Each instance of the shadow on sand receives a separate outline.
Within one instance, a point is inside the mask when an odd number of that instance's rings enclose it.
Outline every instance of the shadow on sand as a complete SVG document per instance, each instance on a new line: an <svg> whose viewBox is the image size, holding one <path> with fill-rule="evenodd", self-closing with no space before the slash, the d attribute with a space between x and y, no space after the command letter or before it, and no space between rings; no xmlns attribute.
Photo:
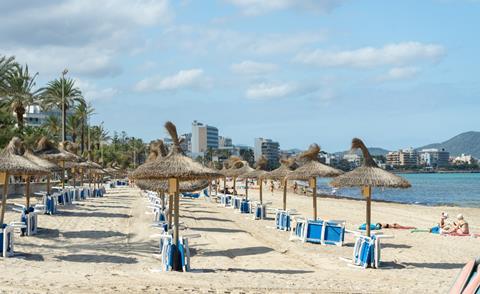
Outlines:
<svg viewBox="0 0 480 294"><path fill-rule="evenodd" d="M92 212L90 213L86 212L66 211L62 211L58 214L62 216L73 217L95 217L116 218L130 218L131 216L127 214L117 213L96 212Z"/></svg>
<svg viewBox="0 0 480 294"><path fill-rule="evenodd" d="M227 233L241 233L246 232L246 231L239 229L218 228L217 228L190 228L191 230L209 232Z"/></svg>
<svg viewBox="0 0 480 294"><path fill-rule="evenodd" d="M231 258L233 258L241 256L247 256L263 254L273 251L273 249L268 247L260 246L256 246L258 247L253 247L237 248L224 250L214 251L198 252L199 255L206 256L225 256Z"/></svg>
<svg viewBox="0 0 480 294"><path fill-rule="evenodd" d="M119 237L123 237L127 235L120 232L114 231L101 231L89 230L85 230L83 231L78 231L62 232L62 236L66 238L83 238L98 239L102 238Z"/></svg>
<svg viewBox="0 0 480 294"><path fill-rule="evenodd" d="M427 268L434 269L447 269L445 270L454 269L459 269L463 268L465 264L461 263L426 263L406 262L402 262L401 264L407 267Z"/></svg>
<svg viewBox="0 0 480 294"><path fill-rule="evenodd" d="M56 256L55 258L59 260L73 262L96 263L105 263L126 264L133 264L138 262L136 258L126 257L111 255L101 255L77 254L79 255Z"/></svg>

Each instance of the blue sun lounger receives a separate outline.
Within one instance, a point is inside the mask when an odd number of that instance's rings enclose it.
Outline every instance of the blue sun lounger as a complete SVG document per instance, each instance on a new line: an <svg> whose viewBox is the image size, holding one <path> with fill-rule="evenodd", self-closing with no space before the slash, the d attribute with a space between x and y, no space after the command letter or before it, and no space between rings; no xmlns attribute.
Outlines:
<svg viewBox="0 0 480 294"><path fill-rule="evenodd" d="M391 238L394 236L377 234L369 237L362 235L358 235L354 246L353 255L353 264L360 267L365 268L379 268L381 265L381 244L380 239Z"/></svg>
<svg viewBox="0 0 480 294"><path fill-rule="evenodd" d="M254 215L253 218L255 220L265 219L266 217L266 204L256 203L251 203L251 210L252 210Z"/></svg>
<svg viewBox="0 0 480 294"><path fill-rule="evenodd" d="M222 206L226 207L230 207L232 204L232 195L228 195L222 194L220 196L220 202Z"/></svg>
<svg viewBox="0 0 480 294"><path fill-rule="evenodd" d="M14 255L14 227L11 226L6 224L3 224L0 233L0 243L2 255L2 257L10 257Z"/></svg>
<svg viewBox="0 0 480 294"><path fill-rule="evenodd" d="M275 219L276 229L286 231L290 231L291 229L291 220L290 213L287 211L278 209L276 212L275 217Z"/></svg>
<svg viewBox="0 0 480 294"><path fill-rule="evenodd" d="M303 242L307 242L320 244L325 245L333 245L342 246L344 241L345 229L345 221L333 220L307 220L303 218L296 218L294 228L291 235L290 240L300 240Z"/></svg>
<svg viewBox="0 0 480 294"><path fill-rule="evenodd" d="M188 244L188 239L184 237L180 237L178 244L178 249L173 243L173 237L169 234L165 234L161 236L160 240L162 271L172 271L175 257L179 259L180 266L184 272L190 271L190 252Z"/></svg>
<svg viewBox="0 0 480 294"><path fill-rule="evenodd" d="M240 213L251 213L250 206L250 201L246 199L243 199L240 203L240 208L239 206Z"/></svg>

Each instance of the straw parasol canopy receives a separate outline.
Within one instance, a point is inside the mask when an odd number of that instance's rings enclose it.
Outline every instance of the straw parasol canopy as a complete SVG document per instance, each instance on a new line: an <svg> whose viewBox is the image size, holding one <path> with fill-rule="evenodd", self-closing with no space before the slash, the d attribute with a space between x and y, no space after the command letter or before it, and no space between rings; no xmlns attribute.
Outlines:
<svg viewBox="0 0 480 294"><path fill-rule="evenodd" d="M306 163L288 174L286 178L293 180L308 180L315 177L335 177L343 174L343 171L334 168L327 165L323 164L318 161L318 155L320 151L320 147L316 144L312 144L307 151L299 155L299 159L306 160Z"/></svg>
<svg viewBox="0 0 480 294"><path fill-rule="evenodd" d="M286 210L286 206L287 184L287 178L288 174L297 168L298 166L296 163L295 158L292 157L288 159L283 159L279 162L281 162L281 166L278 168L261 176L260 175L260 180L268 179L275 180L279 180L283 181L283 210Z"/></svg>
<svg viewBox="0 0 480 294"><path fill-rule="evenodd" d="M261 179L282 180L286 178L288 174L297 168L298 166L296 163L295 158L292 157L288 159L282 159L280 160L281 166L278 168L270 172L268 172L260 177Z"/></svg>
<svg viewBox="0 0 480 294"><path fill-rule="evenodd" d="M240 176L239 178L244 178L247 182L248 183L248 179L259 179L259 178L267 173L265 170L266 169L268 164L268 160L262 155L256 163L256 169L245 173ZM260 203L263 203L263 180L259 180L259 193Z"/></svg>
<svg viewBox="0 0 480 294"><path fill-rule="evenodd" d="M318 160L318 155L320 151L319 145L314 143L310 146L308 150L303 153L298 158L307 162L304 165L293 171L287 175L287 178L291 180L310 180L310 185L313 190L312 196L313 202L313 219L316 220L317 218L317 177L335 177L343 174L343 171L336 169L321 163Z"/></svg>
<svg viewBox="0 0 480 294"><path fill-rule="evenodd" d="M233 177L236 178L246 173L254 171L254 169L249 166L248 162L243 160L239 160L239 161L234 162L231 168L226 170L223 174L229 177Z"/></svg>
<svg viewBox="0 0 480 294"><path fill-rule="evenodd" d="M22 156L24 152L24 148L22 142L18 137L14 137L4 149L0 153L0 172L5 172L11 175L46 175L50 172L46 169L41 167L33 162Z"/></svg>
<svg viewBox="0 0 480 294"><path fill-rule="evenodd" d="M138 167L135 171L131 173L131 177L135 179L168 179L175 178L181 181L186 181L219 177L219 173L204 166L188 157L183 154L175 125L170 122L166 122L165 127L172 138L173 144L172 148L167 156L155 159L155 160L145 163Z"/></svg>
<svg viewBox="0 0 480 294"><path fill-rule="evenodd" d="M373 159L364 143L359 138L354 138L352 141L352 150L357 149L361 149L364 159L363 164L359 167L336 178L330 183L334 187L360 187L364 186L377 187L400 188L408 188L412 186L408 181L403 178L378 167L378 166Z"/></svg>
<svg viewBox="0 0 480 294"><path fill-rule="evenodd" d="M26 158L37 165L51 172L57 172L61 170L61 167L52 162L42 158L34 154L31 150L27 149L23 155Z"/></svg>
<svg viewBox="0 0 480 294"><path fill-rule="evenodd" d="M256 163L256 167L255 169L245 173L240 176L239 177L239 178L256 179L260 178L263 175L267 173L266 169L268 164L268 160L263 156L262 155Z"/></svg>
<svg viewBox="0 0 480 294"><path fill-rule="evenodd" d="M168 181L148 180L139 180L135 182L139 188L144 190L159 191L168 191ZM207 180L195 180L197 181L179 182L179 192L192 192L202 190L208 187L209 183Z"/></svg>
<svg viewBox="0 0 480 294"><path fill-rule="evenodd" d="M79 161L80 157L61 148L58 148L51 142L45 137L43 137L37 142L37 147L34 154L44 159L56 162Z"/></svg>
<svg viewBox="0 0 480 294"><path fill-rule="evenodd" d="M48 170L41 167L22 156L25 150L21 141L18 137L14 137L4 149L0 153L0 173L2 173L1 177L3 181L3 186L2 205L0 217L0 224L3 224L8 190L8 175L19 175L23 176L40 175L46 175L50 173ZM27 206L29 199L29 193L27 190ZM29 180L27 180L27 187L29 184Z"/></svg>
<svg viewBox="0 0 480 294"><path fill-rule="evenodd" d="M351 150L361 149L364 159L363 164L359 167L336 178L330 183L331 186L336 187L364 187L362 192L367 201L366 210L366 222L367 236L370 236L371 210L371 188L374 187L397 188L408 188L412 186L408 181L399 176L395 175L380 168L378 166L373 159L363 141L355 137L352 141Z"/></svg>

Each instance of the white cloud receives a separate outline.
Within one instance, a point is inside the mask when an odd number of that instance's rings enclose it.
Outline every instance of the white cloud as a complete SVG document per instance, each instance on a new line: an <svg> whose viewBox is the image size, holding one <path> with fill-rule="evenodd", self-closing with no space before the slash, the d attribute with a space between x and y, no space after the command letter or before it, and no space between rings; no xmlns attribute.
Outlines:
<svg viewBox="0 0 480 294"><path fill-rule="evenodd" d="M419 67L415 67L411 66L413 67L396 67L392 68L384 75L377 78L381 81L402 80L409 79L415 77L420 71Z"/></svg>
<svg viewBox="0 0 480 294"><path fill-rule="evenodd" d="M87 101L102 100L108 100L119 94L119 92L117 89L110 87L104 88L100 88L96 85L89 81L78 78L75 77L76 85L82 92L83 96Z"/></svg>
<svg viewBox="0 0 480 294"><path fill-rule="evenodd" d="M310 93L317 91L318 89L317 87L304 85L305 86L300 85L296 83L260 83L250 87L246 91L246 97L250 99L266 99L281 98L303 96Z"/></svg>
<svg viewBox="0 0 480 294"><path fill-rule="evenodd" d="M7 1L0 1L0 15L2 22L0 29L0 51L16 56L19 62L29 64L32 70L39 71L41 75L57 75L64 67L68 67L73 74L96 77L118 75L121 71L121 63L118 59L122 53L133 52L146 43L136 34L141 28L162 24L167 24L174 17L167 0L138 0L134 2L127 0L88 1L82 0L44 0L37 3L25 0Z"/></svg>
<svg viewBox="0 0 480 294"><path fill-rule="evenodd" d="M260 75L270 73L275 71L278 70L278 66L276 64L268 63L263 63L247 60L242 62L234 64L231 65L231 69L234 73L246 75Z"/></svg>
<svg viewBox="0 0 480 294"><path fill-rule="evenodd" d="M443 57L446 51L443 46L435 44L425 44L417 42L404 42L402 43L389 44L380 48L370 47L366 47L349 51L339 51L335 52L322 50L317 50L301 53L296 56L294 60L301 63L309 64L328 67L371 67L387 65L403 65L418 61L436 61Z"/></svg>
<svg viewBox="0 0 480 294"><path fill-rule="evenodd" d="M217 29L209 27L175 26L165 30L162 40L161 46L176 46L172 49L178 49L188 52L188 54L212 54L213 50L221 54L238 54L239 50L243 53L247 54L264 55L281 54L295 52L309 45L324 41L327 37L327 32L323 30L315 32L308 32L285 34L268 34L248 33L225 29Z"/></svg>
<svg viewBox="0 0 480 294"><path fill-rule="evenodd" d="M142 92L161 91L173 91L183 89L199 89L207 87L209 80L205 77L202 69L190 69L188 70L181 70L177 73L171 76L164 77L160 76L155 76L139 81L135 86L135 90Z"/></svg>
<svg viewBox="0 0 480 294"><path fill-rule="evenodd" d="M258 15L263 14L274 11L290 9L321 13L326 13L331 11L346 1L344 0L225 0L228 2L241 8L244 14L249 15Z"/></svg>

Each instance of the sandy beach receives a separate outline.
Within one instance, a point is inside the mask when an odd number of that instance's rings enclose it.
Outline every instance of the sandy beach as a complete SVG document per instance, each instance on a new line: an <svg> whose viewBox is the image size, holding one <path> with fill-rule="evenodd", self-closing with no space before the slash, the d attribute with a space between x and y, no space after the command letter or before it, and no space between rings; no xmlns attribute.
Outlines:
<svg viewBox="0 0 480 294"><path fill-rule="evenodd" d="M259 221L252 220L250 215L243 215L203 199L181 199L182 234L201 234L200 238L190 239L192 271L187 273L158 272L160 263L155 253L158 247L158 229L150 227L152 216L146 213L146 201L140 190L133 188L117 188L109 191L104 198L91 198L70 207L60 207L61 213L55 216L39 215L39 234L31 237L15 237L16 257L3 259L0 265L1 273L1 291L24 293L84 293L88 292L109 293L143 292L172 293L329 293L445 293L453 282L460 268L469 260L477 256L480 245L480 238L462 237L447 237L425 233L412 233L408 230L383 230L385 234L393 234L395 239L384 240L382 255L385 267L377 270L353 268L341 259L352 255L353 235L346 235L346 244L342 247L319 245L288 241L290 233L273 230L273 214L269 213L270 219ZM480 208L432 207L386 203L372 203L372 221L377 222L397 223L425 228L433 226L443 210L453 216L461 211L470 224L472 232L480 232ZM364 201L318 198L319 215L324 219L343 219L347 221L347 228L353 230L364 221ZM311 216L311 198L289 193L287 207L296 209L298 215ZM272 208L281 206L281 191L264 192L265 201L272 201ZM19 219L19 214L8 210L6 218L7 222ZM248 190L252 199L258 199L258 190ZM22 198L12 198L8 203L22 203Z"/></svg>

